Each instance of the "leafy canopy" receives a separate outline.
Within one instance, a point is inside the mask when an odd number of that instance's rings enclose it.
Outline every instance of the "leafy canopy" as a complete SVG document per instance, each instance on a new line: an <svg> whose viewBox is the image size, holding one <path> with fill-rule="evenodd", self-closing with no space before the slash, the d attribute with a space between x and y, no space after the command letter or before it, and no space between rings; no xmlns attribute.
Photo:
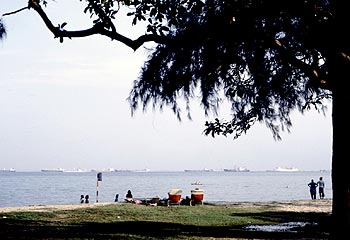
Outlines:
<svg viewBox="0 0 350 240"><path fill-rule="evenodd" d="M169 29L166 42L159 44L144 65L140 78L135 82L129 98L133 110L136 110L141 102L144 109L151 103L154 108L161 108L165 105L170 106L180 119L182 113L178 101L181 97L186 100L188 114L190 100L197 98L199 93L205 112L217 110L224 98L230 102L233 119L225 121L206 122L205 135L232 134L237 137L244 133L257 121L264 122L272 131L274 137L280 140L279 131L291 128L292 124L289 117L291 110L296 109L302 112L313 105L322 111L324 106L322 100L331 97L331 85L327 80L326 43L320 38L322 31L332 28L332 15L326 2L319 5L310 1L295 0L291 1L204 1L189 0L176 2L170 1L144 1L136 6L137 11L133 13L137 20L146 20L145 16L149 16L150 28L164 29L155 26L154 19L159 24L165 21ZM147 3L159 8L150 8ZM158 19L150 18L160 15ZM139 14L145 17L138 18Z"/></svg>
<svg viewBox="0 0 350 240"><path fill-rule="evenodd" d="M182 115L181 101L185 100L187 116L191 117L190 102L199 98L206 114L210 112L216 113L223 100L229 101L233 118L225 122L218 119L212 122L206 122L205 134L214 136L233 134L235 139L244 133L256 122L264 122L271 130L275 138L280 139L280 130L289 130L292 124L289 116L292 110L296 109L303 112L313 106L322 111L324 107L324 99L331 98L332 83L327 77L328 71L327 56L330 44L323 32L332 33L334 21L331 7L327 0L287 0L283 1L267 0L150 0L130 0L126 1L114 0L78 0L84 3L84 12L90 16L93 26L85 30L73 31L66 30L67 26L66 21L55 26L42 8L48 5L47 0L29 0L27 7L2 16L13 14L28 8L37 11L50 31L63 42L65 38L83 37L99 34L121 42L135 50L147 42L156 43L143 67L139 78L135 82L128 98L133 113L141 106L145 111L150 104L155 109L161 109L165 106L170 107L181 121ZM133 40L118 32L118 21L116 17L122 8L126 9L133 25L143 22L146 27L144 34ZM3 25L0 20L0 37L6 33Z"/></svg>

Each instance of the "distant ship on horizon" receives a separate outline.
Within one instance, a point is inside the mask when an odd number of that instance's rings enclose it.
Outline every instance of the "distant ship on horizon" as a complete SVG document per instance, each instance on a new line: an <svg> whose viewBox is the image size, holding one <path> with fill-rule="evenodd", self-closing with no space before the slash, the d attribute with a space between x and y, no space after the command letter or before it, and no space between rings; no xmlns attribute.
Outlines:
<svg viewBox="0 0 350 240"><path fill-rule="evenodd" d="M144 169L116 169L112 171L119 172L151 172L151 169L147 168L142 168Z"/></svg>
<svg viewBox="0 0 350 240"><path fill-rule="evenodd" d="M16 172L15 168L8 168L10 169L2 168L4 169L0 169L0 172Z"/></svg>
<svg viewBox="0 0 350 240"><path fill-rule="evenodd" d="M272 170L268 170L268 171L283 172L295 172L299 171L299 169L294 167L276 167L276 168Z"/></svg>
<svg viewBox="0 0 350 240"><path fill-rule="evenodd" d="M226 168L222 169L226 172L250 172L250 170L248 168L244 167L239 167L235 166L235 167L230 169Z"/></svg>
<svg viewBox="0 0 350 240"><path fill-rule="evenodd" d="M42 171L40 172L64 172L64 169L62 168L56 168L48 169L50 168L45 168L40 170Z"/></svg>
<svg viewBox="0 0 350 240"><path fill-rule="evenodd" d="M183 171L188 172L211 172L215 170L211 169L205 168L203 169L186 169Z"/></svg>
<svg viewBox="0 0 350 240"><path fill-rule="evenodd" d="M83 172L90 172L88 170L79 168L74 168L76 169L62 170L65 172L74 172L78 173Z"/></svg>
<svg viewBox="0 0 350 240"><path fill-rule="evenodd" d="M134 172L149 172L152 170L148 168L143 168L145 169L132 169L129 171Z"/></svg>

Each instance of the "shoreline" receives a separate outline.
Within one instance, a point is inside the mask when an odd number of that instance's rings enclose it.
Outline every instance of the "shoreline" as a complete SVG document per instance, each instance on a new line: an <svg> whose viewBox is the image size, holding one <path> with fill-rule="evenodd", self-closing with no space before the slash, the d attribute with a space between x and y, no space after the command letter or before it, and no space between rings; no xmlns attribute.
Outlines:
<svg viewBox="0 0 350 240"><path fill-rule="evenodd" d="M282 211L299 212L319 212L332 213L332 199L326 198L328 199L304 200L297 200L279 201L257 202L236 202L232 201L228 202L204 202L204 204L223 205L229 206L233 206L245 208L271 206L269 207L274 207ZM82 208L95 208L101 206L115 204L129 204L131 203L119 202L103 202L101 203L92 203L84 204L86 203L55 205L35 205L12 207L0 207L0 213L13 212L24 212L28 211L43 212L50 212L64 210L72 210Z"/></svg>

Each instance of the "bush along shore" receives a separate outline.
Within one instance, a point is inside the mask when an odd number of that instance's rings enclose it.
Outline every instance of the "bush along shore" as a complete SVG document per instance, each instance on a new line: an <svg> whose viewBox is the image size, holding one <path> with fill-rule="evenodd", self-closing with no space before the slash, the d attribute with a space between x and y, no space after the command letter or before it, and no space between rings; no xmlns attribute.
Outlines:
<svg viewBox="0 0 350 240"><path fill-rule="evenodd" d="M67 205L32 206L20 207L0 208L0 239L149 239L234 239L328 239L330 230L331 204L331 199L309 200L278 202L238 202L210 203L206 202L202 205L188 206L180 205L156 206L128 203L98 203Z"/></svg>

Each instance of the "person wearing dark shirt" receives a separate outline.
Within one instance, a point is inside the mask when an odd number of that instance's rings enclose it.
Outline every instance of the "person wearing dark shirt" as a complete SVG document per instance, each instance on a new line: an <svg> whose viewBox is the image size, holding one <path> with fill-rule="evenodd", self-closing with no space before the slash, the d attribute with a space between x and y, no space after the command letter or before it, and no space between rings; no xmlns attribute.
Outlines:
<svg viewBox="0 0 350 240"><path fill-rule="evenodd" d="M310 189L311 200L312 198L313 200L316 199L316 191L318 184L315 182L314 181L312 178L310 183L308 183L308 185Z"/></svg>
<svg viewBox="0 0 350 240"><path fill-rule="evenodd" d="M129 191L128 189L125 200L128 202L133 202L133 196L130 189Z"/></svg>

